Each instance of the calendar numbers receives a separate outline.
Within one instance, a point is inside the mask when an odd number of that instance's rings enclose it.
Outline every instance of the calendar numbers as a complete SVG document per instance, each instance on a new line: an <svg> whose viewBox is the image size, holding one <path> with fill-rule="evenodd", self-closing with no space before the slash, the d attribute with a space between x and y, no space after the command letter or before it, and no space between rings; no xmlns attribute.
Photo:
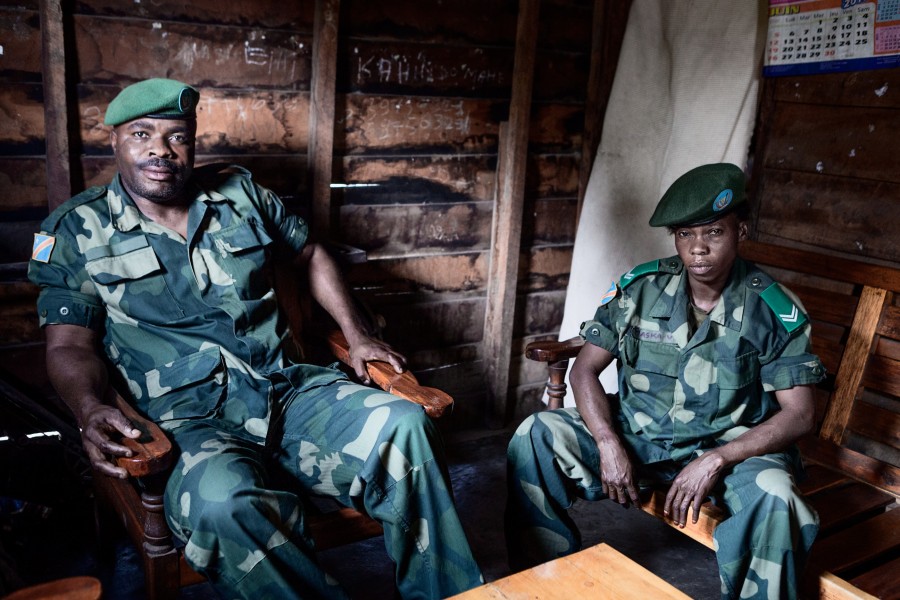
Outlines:
<svg viewBox="0 0 900 600"><path fill-rule="evenodd" d="M805 12L791 11L790 7L778 9L783 14L776 14L775 8L770 11L766 65L790 64L859 58L872 56L875 44L875 2L862 2L845 9L839 7ZM894 37L894 43L900 43L900 31ZM900 9L900 0L896 1Z"/></svg>

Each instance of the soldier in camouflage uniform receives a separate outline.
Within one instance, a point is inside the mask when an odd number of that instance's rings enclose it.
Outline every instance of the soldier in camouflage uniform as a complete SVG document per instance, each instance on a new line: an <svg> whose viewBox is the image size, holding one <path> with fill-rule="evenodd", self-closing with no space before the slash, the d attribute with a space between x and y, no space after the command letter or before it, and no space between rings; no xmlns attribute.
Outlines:
<svg viewBox="0 0 900 600"><path fill-rule="evenodd" d="M109 458L130 453L112 437L140 435L118 410L101 402L107 382L102 354L122 373L137 408L166 429L181 454L166 488L165 513L175 535L185 543L185 558L227 598L339 598L346 594L319 566L304 527L304 508L298 495L274 484L288 475L304 492L329 495L372 516L383 524L388 555L395 561L398 590L404 598L440 598L466 590L482 582L455 508L438 432L420 406L351 381L338 369L291 363L286 356L287 325L277 306L271 279L272 260L283 256L308 273L312 295L333 316L349 340L355 373L366 383L365 361L382 359L402 371L405 359L381 342L369 338L332 261L321 247L307 241L307 223L288 212L273 193L254 183L246 170L193 169L197 91L181 82L156 79L128 86L110 105L106 117L119 172L108 186L91 188L52 212L37 235L29 275L42 288L37 306L46 337L49 377L78 420L86 450L95 468L114 477L126 476Z"/></svg>
<svg viewBox="0 0 900 600"><path fill-rule="evenodd" d="M793 442L814 427L813 385L825 374L819 359L810 352L810 326L798 301L769 275L737 256L738 241L747 237L744 173L732 164L698 166L675 181L660 202L649 224L668 227L675 237L676 256L643 264L628 272L603 295L593 320L584 323L580 331L586 342L569 374L577 406L532 415L521 424L509 444L506 531L511 567L516 570L577 551L581 543L578 529L566 511L577 498L592 500L608 498L624 505L640 503L639 490L657 485L669 485L663 511L681 527L689 516L696 523L702 501L716 496L730 515L714 532L723 598L792 598L797 596L797 580L818 529L818 515L806 504L793 483L801 464ZM597 376L617 359L619 394L606 394Z"/></svg>

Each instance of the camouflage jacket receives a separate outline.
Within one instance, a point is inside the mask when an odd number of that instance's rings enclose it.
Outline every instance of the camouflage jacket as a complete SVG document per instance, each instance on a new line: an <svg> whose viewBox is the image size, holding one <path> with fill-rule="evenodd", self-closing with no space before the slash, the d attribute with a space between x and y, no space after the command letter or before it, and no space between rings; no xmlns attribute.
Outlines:
<svg viewBox="0 0 900 600"><path fill-rule="evenodd" d="M762 270L738 257L719 303L691 337L689 323L690 301L682 262L677 256L643 264L627 272L604 296L593 320L582 324L581 334L587 341L611 352L617 358L620 408L617 413L625 440L644 463L672 460L679 462L690 460L699 451L725 443L764 420L779 408L773 392L820 381L826 373L819 359L810 352L810 324L798 300Z"/></svg>
<svg viewBox="0 0 900 600"><path fill-rule="evenodd" d="M62 205L43 222L29 267L29 276L41 289L37 305L41 325L70 324L91 328L102 334L105 353L125 378L137 407L158 422L213 416L230 421L253 434L264 437L268 426L273 380L301 389L335 377L338 372L308 365L291 366L285 361L284 344L290 333L277 305L271 275L274 256L294 257L305 246L308 230L305 221L287 212L278 196L253 182L248 172L236 166L225 170L196 168L190 184L195 198L189 209L187 239L143 216L123 188L118 174L108 186L90 188Z"/></svg>

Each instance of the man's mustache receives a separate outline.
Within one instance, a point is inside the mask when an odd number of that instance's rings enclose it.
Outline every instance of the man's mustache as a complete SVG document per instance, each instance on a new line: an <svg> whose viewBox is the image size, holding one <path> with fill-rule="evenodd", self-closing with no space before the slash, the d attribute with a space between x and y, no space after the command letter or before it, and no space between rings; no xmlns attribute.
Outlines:
<svg viewBox="0 0 900 600"><path fill-rule="evenodd" d="M139 162L138 164L139 168L153 167L154 168L162 168L174 172L181 172L183 169L175 163L166 159L160 158L150 158Z"/></svg>

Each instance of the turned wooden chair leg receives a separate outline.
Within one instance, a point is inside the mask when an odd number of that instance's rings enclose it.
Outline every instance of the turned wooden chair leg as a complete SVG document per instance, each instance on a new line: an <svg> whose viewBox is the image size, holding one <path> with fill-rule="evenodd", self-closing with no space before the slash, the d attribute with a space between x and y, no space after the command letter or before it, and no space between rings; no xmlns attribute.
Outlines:
<svg viewBox="0 0 900 600"><path fill-rule="evenodd" d="M179 556L174 546L172 537L164 516L164 493L166 476L141 478L142 485L141 502L145 510L145 521L143 541L145 573L147 580L147 589L149 600L165 600L177 598L180 586L180 571Z"/></svg>
<svg viewBox="0 0 900 600"><path fill-rule="evenodd" d="M555 409L563 407L564 400L567 390L567 386L565 383L565 377L568 367L569 360L565 359L549 365L549 380L547 385L548 401L548 409Z"/></svg>

